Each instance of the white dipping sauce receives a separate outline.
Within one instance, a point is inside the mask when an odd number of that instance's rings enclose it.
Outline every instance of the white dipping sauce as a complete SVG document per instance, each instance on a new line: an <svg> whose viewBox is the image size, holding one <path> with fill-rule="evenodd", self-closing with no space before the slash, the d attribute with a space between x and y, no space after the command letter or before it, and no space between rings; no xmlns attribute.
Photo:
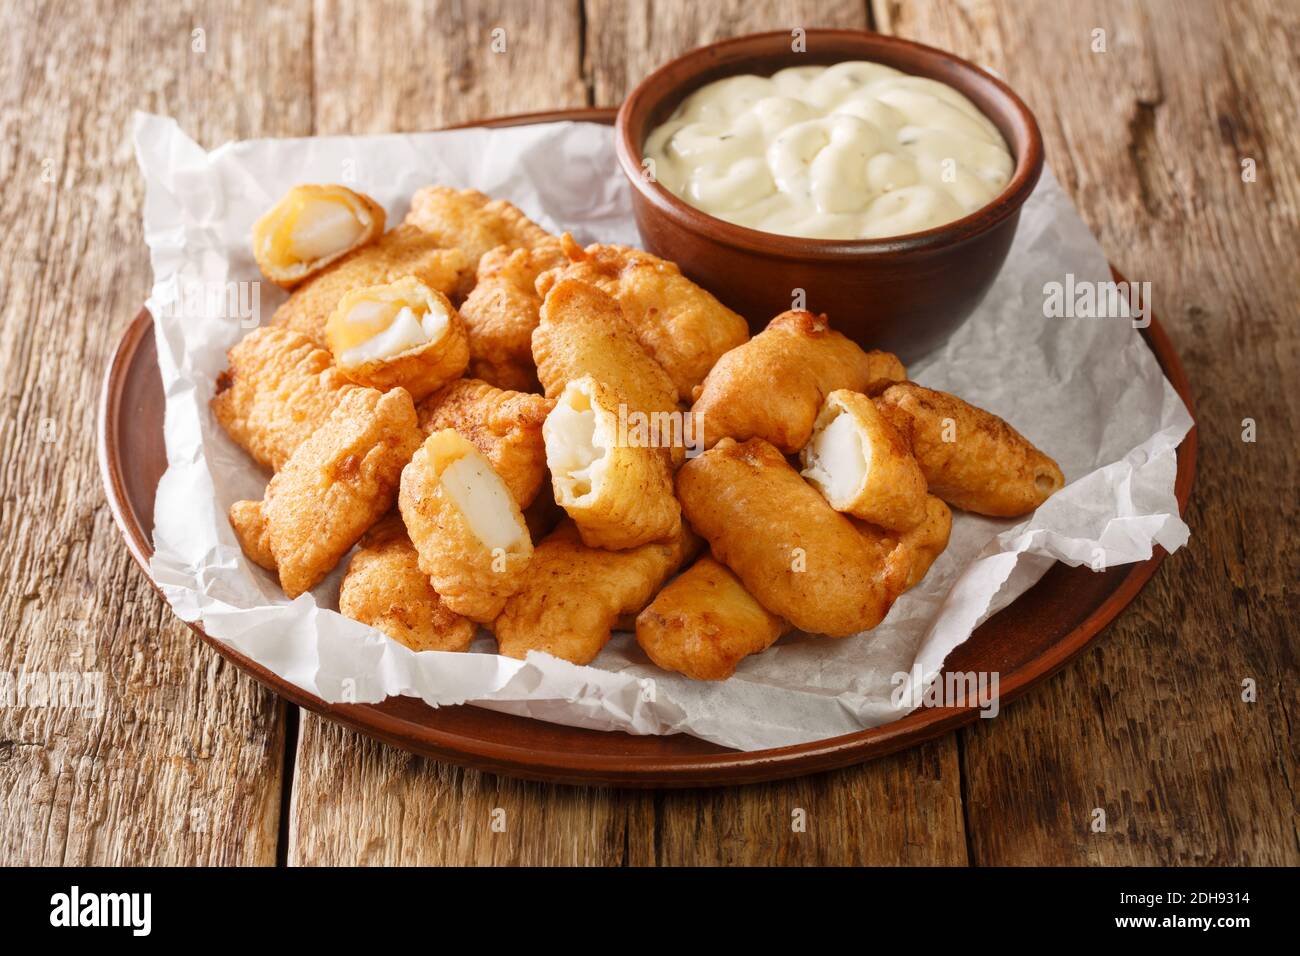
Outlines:
<svg viewBox="0 0 1300 956"><path fill-rule="evenodd" d="M846 61L830 66L790 67L769 77L742 75L714 81L687 97L672 116L648 136L643 150L657 181L689 204L723 220L770 233L821 239L852 239L902 236L954 221L989 203L1006 187L1015 163L998 129L965 96L945 84L865 61Z"/></svg>

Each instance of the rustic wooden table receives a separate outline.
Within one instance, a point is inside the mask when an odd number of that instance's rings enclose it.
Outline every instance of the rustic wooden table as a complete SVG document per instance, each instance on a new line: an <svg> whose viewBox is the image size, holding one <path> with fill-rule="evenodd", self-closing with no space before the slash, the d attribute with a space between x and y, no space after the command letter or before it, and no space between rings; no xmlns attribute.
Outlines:
<svg viewBox="0 0 1300 956"><path fill-rule="evenodd" d="M1297 493L1300 366L1297 5L1291 0L1249 2L789 2L785 0L436 4L250 1L163 4L20 3L8 12L0 63L0 209L0 385L4 396L0 520L7 566L0 584L0 677L87 669L105 674L106 703L98 717L54 708L0 707L0 863L131 864L581 863L1298 864L1297 786ZM107 357L148 291L151 271L141 232L142 187L129 142L132 110L166 113L210 147L232 138L427 129L493 114L616 102L648 69L689 48L725 35L802 26L870 27L945 47L999 71L1037 111L1051 165L1114 261L1131 279L1152 281L1156 308L1180 350L1197 394L1201 468L1188 519L1194 535L1094 649L997 719L867 766L779 784L700 792L616 792L519 783L415 758L291 709L197 642L156 595L123 546L102 495L93 438L96 399ZM494 28L505 29L506 53L490 52ZM794 808L807 811L806 832L791 829ZM1094 808L1106 810L1106 831L1093 832Z"/></svg>

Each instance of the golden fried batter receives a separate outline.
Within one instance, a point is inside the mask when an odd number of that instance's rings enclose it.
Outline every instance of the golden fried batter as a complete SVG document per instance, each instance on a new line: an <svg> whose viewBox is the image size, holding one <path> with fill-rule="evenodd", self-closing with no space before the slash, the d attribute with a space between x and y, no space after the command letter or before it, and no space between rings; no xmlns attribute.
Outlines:
<svg viewBox="0 0 1300 956"><path fill-rule="evenodd" d="M302 443L268 485L262 502L235 502L230 511L231 524L246 554L258 564L277 571L285 594L291 599L315 586L379 518L392 507L402 469L418 447L421 438L411 397L401 388L384 394L372 389L358 388L345 392L329 421Z"/></svg>
<svg viewBox="0 0 1300 956"><path fill-rule="evenodd" d="M443 247L462 249L468 259L469 271L460 289L462 294L468 293L472 287L475 273L483 256L500 245L513 249L528 249L542 247L555 242L555 238L505 200L495 199L473 189L458 190L445 186L428 186L417 191L413 196L405 223L419 228L432 237Z"/></svg>
<svg viewBox="0 0 1300 956"><path fill-rule="evenodd" d="M892 604L882 560L847 517L833 510L819 492L800 477L776 448L759 438L740 444L725 438L711 450L685 463L677 474L676 487L685 518L710 544L714 557L733 571L759 603L803 631L843 637L877 626Z"/></svg>
<svg viewBox="0 0 1300 956"><path fill-rule="evenodd" d="M407 276L387 284L362 288L345 294L326 324L326 339L337 366L354 382L383 390L404 386L417 403L463 374L470 358L465 325L445 295L429 288L413 276Z"/></svg>
<svg viewBox="0 0 1300 956"><path fill-rule="evenodd" d="M527 509L547 482L546 459L542 426L555 402L540 395L500 389L475 379L461 379L445 387L417 407L421 427L426 435L448 428L453 429L474 444L509 488L521 509Z"/></svg>
<svg viewBox="0 0 1300 956"><path fill-rule="evenodd" d="M566 280L554 284L546 294L541 311L539 324L532 336L532 350L539 378L548 397L557 397L569 382L588 375L624 395L633 409L644 412L677 412L677 392L666 372L638 343L617 302L596 287L582 282Z"/></svg>
<svg viewBox="0 0 1300 956"><path fill-rule="evenodd" d="M741 441L754 437L763 438L788 455L796 453L807 443L825 398L831 391L842 389L872 395L907 376L901 362L889 352L867 352L830 327L826 317L792 310L774 318L760 334L720 358L696 393L692 412L701 420L706 448L726 436Z"/></svg>
<svg viewBox="0 0 1300 956"><path fill-rule="evenodd" d="M534 549L520 509L509 489L475 445L452 429L445 429L431 433L403 471L398 499L403 519L419 555L419 566L449 609L478 622L489 622L499 613L507 597L519 587Z"/></svg>
<svg viewBox="0 0 1300 956"><path fill-rule="evenodd" d="M748 340L748 327L744 318L722 305L714 296L682 275L677 265L643 251L622 246L593 244L583 249L566 233L561 240L571 265L543 277L538 289L544 296L553 283L574 278L596 286L616 299L640 343L667 372L680 396L689 396L723 354Z"/></svg>
<svg viewBox="0 0 1300 956"><path fill-rule="evenodd" d="M910 382L892 386L876 399L877 408L910 445L932 493L957 508L995 517L1017 517L1033 511L1064 485L1064 477L1056 462L1038 449L1002 419L946 393L927 389Z"/></svg>
<svg viewBox="0 0 1300 956"><path fill-rule="evenodd" d="M271 323L301 332L326 348L325 325L345 294L357 289L390 283L405 276L413 276L435 291L449 295L458 289L465 275L472 275L472 269L465 254L458 249L441 247L435 238L412 226L399 225L372 243L353 252L299 286L275 312Z"/></svg>
<svg viewBox="0 0 1300 956"><path fill-rule="evenodd" d="M339 609L343 615L375 628L414 651L466 651L475 635L475 624L449 610L418 566L418 555L406 532L399 513L391 512L362 537L359 549L351 560L340 588Z"/></svg>
<svg viewBox="0 0 1300 956"><path fill-rule="evenodd" d="M534 248L514 249L503 245L486 253L479 262L476 284L459 310L468 330L471 351L470 374L499 387L523 391L537 391L538 383L531 347L532 330L537 326L542 299L536 290L536 280L541 273L566 261L556 240L549 240Z"/></svg>
<svg viewBox="0 0 1300 956"><path fill-rule="evenodd" d="M627 399L612 388L586 375L567 384L543 426L547 465L550 469L555 499L575 522L585 545L613 550L632 548L677 534L681 511L673 493L673 483L668 458L658 448L630 443L620 431L619 408L626 409Z"/></svg>
<svg viewBox="0 0 1300 956"><path fill-rule="evenodd" d="M636 620L637 641L656 665L697 680L724 680L732 675L741 659L769 648L790 626L762 607L730 570L707 554L666 586Z"/></svg>
<svg viewBox="0 0 1300 956"><path fill-rule="evenodd" d="M674 538L619 552L597 550L583 544L574 523L567 520L538 545L521 589L509 599L493 626L502 655L523 659L530 650L541 651L577 664L589 664L604 646L622 615L638 613L665 581L698 550L699 540L683 525Z"/></svg>
<svg viewBox="0 0 1300 956"><path fill-rule="evenodd" d="M346 393L357 388L333 365L329 352L316 346L309 338L286 328L264 327L251 332L228 352L230 367L217 377L216 393L210 403L213 414L232 439L264 467L279 471L295 449L310 435L325 423Z"/></svg>
<svg viewBox="0 0 1300 956"><path fill-rule="evenodd" d="M810 440L801 453L804 477L815 485L835 509L889 529L901 531L916 527L926 516L926 481L906 442L878 411L870 398L855 392L839 389L831 393L820 411Z"/></svg>
<svg viewBox="0 0 1300 956"><path fill-rule="evenodd" d="M884 561L889 592L895 597L919 583L937 558L947 546L951 530L952 516L949 507L937 496L927 495L925 502L925 517L918 525L902 533L887 531L877 526L860 521L854 522L867 542Z"/></svg>
<svg viewBox="0 0 1300 956"><path fill-rule="evenodd" d="M370 197L339 185L304 185L294 187L253 225L252 244L254 256L264 275L283 288L291 288L330 265L348 253L373 241L384 232L386 211Z"/></svg>

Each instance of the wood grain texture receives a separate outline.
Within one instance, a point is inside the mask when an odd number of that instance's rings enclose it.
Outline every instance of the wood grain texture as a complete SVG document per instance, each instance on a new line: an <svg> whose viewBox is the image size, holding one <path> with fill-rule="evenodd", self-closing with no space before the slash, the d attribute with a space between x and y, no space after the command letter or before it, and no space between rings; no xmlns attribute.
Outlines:
<svg viewBox="0 0 1300 956"><path fill-rule="evenodd" d="M857 767L778 783L700 791L667 791L656 804L655 860L659 865L906 866L965 865L967 860L955 735Z"/></svg>
<svg viewBox="0 0 1300 956"><path fill-rule="evenodd" d="M1300 548L1290 531L1300 518L1296 479L1300 399L1291 385L1300 369L1297 153L1300 142L1294 119L1300 96L1293 39L1300 34L1300 9L1283 1L1245 3L1053 4L877 3L877 19L888 30L953 50L999 71L1038 114L1049 161L1114 263L1133 281L1151 281L1155 308L1179 348L1196 392L1202 456L1190 513L1191 545L1173 557L1094 651L1002 717L961 732L973 864L1288 864L1300 862L1297 790L1297 606ZM1258 181L1242 182L1242 159L1255 159ZM1242 442L1245 418L1256 420L1258 441ZM1092 52L1093 30L1105 30L1106 53ZM1246 678L1258 685L1257 703L1241 699ZM1106 832L1091 829L1095 807L1106 811Z"/></svg>
<svg viewBox="0 0 1300 956"><path fill-rule="evenodd" d="M808 0L722 0L701 3L688 0L627 2L623 0L585 0L587 32L585 66L593 94L593 105L614 106L650 71L687 51L722 38L757 32L819 27L864 29L870 26L867 5L859 0Z"/></svg>
<svg viewBox="0 0 1300 956"><path fill-rule="evenodd" d="M346 0L317 0L312 31L314 91L312 100L317 135L426 130L488 116L587 105L587 90L581 70L582 29L578 2L535 3L528 0L411 3L398 0L359 3Z"/></svg>
<svg viewBox="0 0 1300 956"><path fill-rule="evenodd" d="M290 817L289 865L611 865L652 862L653 793L621 792L530 783L457 768L393 749L339 726L305 714L300 738Z"/></svg>
<svg viewBox="0 0 1300 956"><path fill-rule="evenodd" d="M8 11L0 67L0 205L7 228L0 232L0 430L5 450L0 478L0 538L5 542L6 568L0 587L0 673L17 684L54 673L103 675L103 710L37 706L39 699L0 708L0 864L273 863L281 792L283 708L277 699L206 651L157 597L122 546L104 500L95 456L93 420L106 357L150 287L149 263L141 235L142 187L131 150L130 119L134 108L170 114L191 134L208 143L271 132L309 132L310 113L300 107L310 78L308 65L290 55L292 15L251 3L129 8L110 18L85 3L23 4ZM192 51L195 28L205 30L206 53Z"/></svg>

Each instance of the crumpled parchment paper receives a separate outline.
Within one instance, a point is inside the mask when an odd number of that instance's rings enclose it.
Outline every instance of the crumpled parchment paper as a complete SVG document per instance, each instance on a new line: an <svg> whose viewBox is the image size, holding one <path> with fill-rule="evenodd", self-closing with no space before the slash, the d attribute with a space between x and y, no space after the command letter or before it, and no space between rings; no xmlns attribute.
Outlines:
<svg viewBox="0 0 1300 956"><path fill-rule="evenodd" d="M1099 568L1147 559L1156 543L1172 552L1189 538L1174 497L1175 449L1193 422L1129 318L1046 318L1044 284L1111 280L1105 257L1049 170L1026 205L1008 261L982 306L942 349L910 370L915 381L956 394L1002 416L1060 462L1069 484L1028 519L1008 522L956 512L951 542L921 585L901 598L883 625L864 636L835 641L791 635L766 653L747 659L728 682L703 684L658 670L627 634L617 634L591 666L578 666L534 652L525 662L497 656L490 636L481 632L471 653L415 652L337 613L337 589L345 562L313 592L288 602L271 576L244 558L224 515L232 501L261 496L266 478L216 424L207 407L227 349L272 312L284 294L260 278L248 244L251 224L292 185L304 182L344 182L375 197L398 223L414 190L432 182L475 188L510 200L551 231L570 230L578 240L638 244L626 186L615 162L611 128L582 122L416 134L235 142L207 153L165 117L137 114L134 127L137 157L146 182L145 229L156 281L149 300L166 398L165 430L168 468L157 489L152 575L177 614L298 686L329 701L370 702L404 693L436 706L464 702L568 725L645 734L688 733L729 747L752 750L813 741L887 723L911 709L898 690L918 692L977 625L1031 587L1056 560Z"/></svg>

